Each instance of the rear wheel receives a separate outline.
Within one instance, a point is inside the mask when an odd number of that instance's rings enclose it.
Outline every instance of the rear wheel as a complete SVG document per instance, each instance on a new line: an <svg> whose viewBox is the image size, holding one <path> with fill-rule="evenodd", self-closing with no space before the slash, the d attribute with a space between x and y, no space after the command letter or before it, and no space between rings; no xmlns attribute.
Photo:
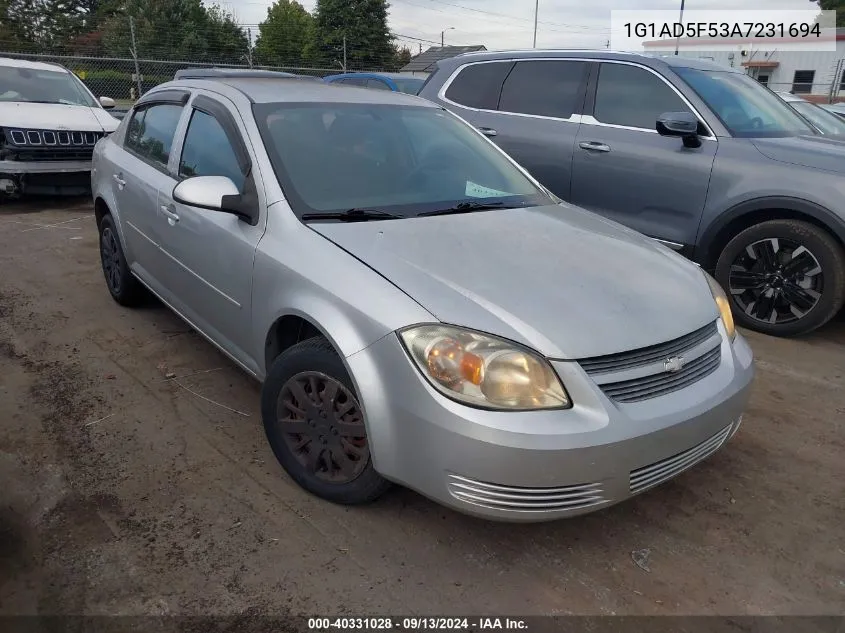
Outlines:
<svg viewBox="0 0 845 633"><path fill-rule="evenodd" d="M832 236L818 226L798 220L772 220L751 227L741 232L728 243L719 257L716 269L716 278L731 298L734 315L740 325L768 334L779 336L799 335L812 331L829 321L845 304L845 255L842 248Z"/></svg>
<svg viewBox="0 0 845 633"><path fill-rule="evenodd" d="M108 288L115 301L124 306L135 306L142 302L145 296L145 289L129 270L112 216L106 214L101 220L99 226L101 264Z"/></svg>
<svg viewBox="0 0 845 633"><path fill-rule="evenodd" d="M262 389L262 416L267 438L277 459L292 478L302 487L320 497L340 504L360 504L374 500L387 490L390 484L373 469L363 412L348 374L340 358L326 339L317 337L302 342L286 350L274 361Z"/></svg>

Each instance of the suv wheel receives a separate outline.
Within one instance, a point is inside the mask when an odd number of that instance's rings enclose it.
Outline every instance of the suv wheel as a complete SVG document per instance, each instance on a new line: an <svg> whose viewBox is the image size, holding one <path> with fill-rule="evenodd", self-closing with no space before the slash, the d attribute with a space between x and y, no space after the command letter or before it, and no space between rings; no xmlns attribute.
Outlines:
<svg viewBox="0 0 845 633"><path fill-rule="evenodd" d="M145 296L145 289L129 270L116 229L111 215L105 215L99 223L101 263L106 282L111 295L116 302L124 306L135 306L142 302Z"/></svg>
<svg viewBox="0 0 845 633"><path fill-rule="evenodd" d="M340 358L326 339L317 337L302 342L286 350L274 361L262 388L262 416L267 438L278 461L299 485L319 497L341 504L360 504L374 500L387 490L390 484L376 472L372 464L363 412L348 374Z"/></svg>
<svg viewBox="0 0 845 633"><path fill-rule="evenodd" d="M741 232L729 242L720 255L716 269L716 278L731 298L734 315L738 323L751 329L777 336L789 336L807 333L825 324L840 310L845 302L845 255L842 248L830 234L816 225L796 220L771 220L751 227Z"/></svg>

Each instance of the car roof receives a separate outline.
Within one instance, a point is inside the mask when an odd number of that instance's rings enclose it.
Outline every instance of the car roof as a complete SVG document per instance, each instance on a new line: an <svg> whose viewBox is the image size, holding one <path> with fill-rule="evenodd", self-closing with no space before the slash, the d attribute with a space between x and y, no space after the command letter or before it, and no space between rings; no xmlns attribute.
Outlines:
<svg viewBox="0 0 845 633"><path fill-rule="evenodd" d="M19 59L0 57L0 66L21 68L25 68L35 70L45 70L49 71L69 73L70 71L62 66L53 63L39 62Z"/></svg>
<svg viewBox="0 0 845 633"><path fill-rule="evenodd" d="M156 87L156 89L187 87L202 88L214 90L216 86L226 86L241 93L254 103L339 103L386 104L432 107L440 107L435 104L415 96L397 92L338 85L323 82L295 81L265 78L246 77L241 78L192 79L171 81Z"/></svg>
<svg viewBox="0 0 845 633"><path fill-rule="evenodd" d="M423 82L424 78L415 76L409 73L377 72L347 72L327 76L323 79L333 79L359 77L364 78L387 78L393 80L402 80L413 79Z"/></svg>
<svg viewBox="0 0 845 633"><path fill-rule="evenodd" d="M306 75L299 75L286 72L261 69L235 68L227 68L212 67L208 68L190 68L178 70L175 74L174 79L200 78L211 77L253 77L276 78L302 78L318 80L319 78Z"/></svg>
<svg viewBox="0 0 845 633"><path fill-rule="evenodd" d="M652 56L641 53L609 51L604 49L526 49L522 50L487 51L468 53L438 61L438 68L456 68L461 65L474 62L491 61L501 59L530 59L534 58L553 59L579 58L599 61L603 60L612 61L629 61L654 68L679 67L703 70L731 72L741 72L735 69L720 65L708 60L678 56Z"/></svg>

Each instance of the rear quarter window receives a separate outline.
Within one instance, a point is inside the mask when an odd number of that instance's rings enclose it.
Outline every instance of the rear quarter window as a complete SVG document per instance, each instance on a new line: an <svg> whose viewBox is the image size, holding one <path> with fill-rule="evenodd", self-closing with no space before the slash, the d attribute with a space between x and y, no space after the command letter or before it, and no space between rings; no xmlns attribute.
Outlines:
<svg viewBox="0 0 845 633"><path fill-rule="evenodd" d="M480 109L496 110L504 81L513 66L513 61L490 62L466 65L462 68L446 90L445 97L452 102L468 107Z"/></svg>

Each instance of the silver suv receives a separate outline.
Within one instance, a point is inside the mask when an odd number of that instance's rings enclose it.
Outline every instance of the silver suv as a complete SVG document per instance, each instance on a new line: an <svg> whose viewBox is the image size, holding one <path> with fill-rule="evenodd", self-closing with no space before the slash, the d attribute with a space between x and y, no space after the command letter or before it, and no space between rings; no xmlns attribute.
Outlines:
<svg viewBox="0 0 845 633"><path fill-rule="evenodd" d="M102 263L109 291L119 304L135 304L146 287L261 382L264 429L277 458L294 480L313 493L337 502L359 503L376 498L392 480L457 509L493 518L528 521L548 519L600 509L665 481L719 449L738 428L753 375L752 351L734 326L727 296L709 275L671 250L613 222L558 201L493 144L459 118L423 99L399 93L285 79L241 79L171 81L144 95L114 134L95 147L93 181Z"/></svg>
<svg viewBox="0 0 845 633"><path fill-rule="evenodd" d="M441 61L419 95L451 109L486 134L560 198L617 221L684 253L712 272L729 293L739 324L773 335L796 335L814 330L836 315L845 300L845 143L818 135L812 126L770 91L743 73L703 61L672 57L660 58L606 52L530 51L467 54Z"/></svg>

